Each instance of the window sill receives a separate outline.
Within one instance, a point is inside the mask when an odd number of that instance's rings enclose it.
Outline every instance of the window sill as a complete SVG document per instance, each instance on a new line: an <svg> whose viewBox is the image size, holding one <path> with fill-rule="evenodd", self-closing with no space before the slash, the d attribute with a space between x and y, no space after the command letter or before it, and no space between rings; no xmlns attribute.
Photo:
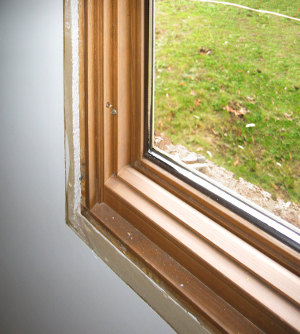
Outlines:
<svg viewBox="0 0 300 334"><path fill-rule="evenodd" d="M82 215L77 213L76 224L70 224L75 231L89 246L97 254L168 322L179 333L195 332L204 333L210 332L275 333L298 333L300 328L299 293L299 278L232 234L231 241L221 239L224 232L228 238L229 232L219 226L187 205L131 167L125 167L118 176L111 177L106 184L106 197L104 203L97 204L89 211L82 208ZM180 221L197 219L196 233L191 232L174 218L171 208L182 212ZM163 233L165 242L156 244L152 240L161 240ZM184 253L177 245L186 245ZM147 190L144 195L139 191L143 188ZM181 263L190 263L186 269ZM161 201L161 207L157 208L156 203ZM144 234L149 234L150 229L151 240ZM255 327L254 322L260 325Z"/></svg>
<svg viewBox="0 0 300 334"><path fill-rule="evenodd" d="M300 281L298 277L245 242L167 191L131 167L125 167L118 175L110 178L105 185L105 203L158 246L161 250L166 252L181 266L235 309L242 313L245 318L256 324L266 332L293 332L300 328ZM101 217L99 204L90 211L96 217ZM195 305L194 301L185 295L184 299L188 305ZM199 302L196 307L197 313L201 314L203 302ZM152 251L144 249L144 255ZM176 283L171 289L179 289ZM152 263L144 259L145 264ZM170 273L161 277L167 277ZM220 313L218 317L222 318Z"/></svg>

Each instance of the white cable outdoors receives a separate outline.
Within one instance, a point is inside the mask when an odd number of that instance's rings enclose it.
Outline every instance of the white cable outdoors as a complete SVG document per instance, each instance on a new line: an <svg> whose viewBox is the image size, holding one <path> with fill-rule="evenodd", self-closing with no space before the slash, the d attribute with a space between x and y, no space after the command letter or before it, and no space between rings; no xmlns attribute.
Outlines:
<svg viewBox="0 0 300 334"><path fill-rule="evenodd" d="M274 12L266 11L267 10L254 9L249 7L236 4L227 2L211 0L192 0L195 1L205 2L214 3L228 5L233 6L244 9L251 10L257 12L266 14L270 14L282 17L287 18L298 21L300 21L300 19L293 17L292 17L278 13Z"/></svg>

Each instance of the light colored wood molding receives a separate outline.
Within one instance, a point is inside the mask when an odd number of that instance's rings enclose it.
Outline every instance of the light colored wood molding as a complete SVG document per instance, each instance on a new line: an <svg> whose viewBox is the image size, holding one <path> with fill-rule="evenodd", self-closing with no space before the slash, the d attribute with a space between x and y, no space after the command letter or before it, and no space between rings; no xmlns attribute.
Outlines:
<svg viewBox="0 0 300 334"><path fill-rule="evenodd" d="M131 95L129 90L131 77L131 50L130 46L131 40L131 15L130 11L131 7L130 2L126 1L115 1L118 3L117 14L118 19L116 20L117 32L117 55L115 63L117 73L116 74L117 78L115 83L118 103L117 114L114 118L116 123L115 138L116 166L115 170L116 174L122 169L124 165L128 165L130 162L131 138L130 131L129 132L130 126L131 114L129 111L131 108Z"/></svg>
<svg viewBox="0 0 300 334"><path fill-rule="evenodd" d="M300 277L300 257L298 252L285 245L257 227L233 213L228 209L217 203L187 184L148 160L143 158L134 166L137 170L163 187L187 203L236 235L243 240L260 250L260 251Z"/></svg>
<svg viewBox="0 0 300 334"><path fill-rule="evenodd" d="M216 249L225 254L225 256L232 259L242 267L244 267L250 272L257 276L281 294L292 301L295 305L300 306L300 280L297 276L281 266L262 253L221 226L186 203L149 179L131 167L125 167L117 177L131 187L138 193L145 197L158 208L170 216L174 218L183 226L192 231L193 235L197 235L208 242ZM194 252L197 250L197 244L192 247ZM200 253L202 252L200 246Z"/></svg>
<svg viewBox="0 0 300 334"><path fill-rule="evenodd" d="M131 113L130 111L131 125L130 127L131 131L130 141L131 155L130 164L132 165L142 157L144 152L144 143L143 145L144 138L145 100L146 96L145 91L145 62L148 62L145 59L145 46L146 42L144 37L145 33L145 22L146 18L145 7L145 1L133 0L130 3L131 22L130 55L131 60L130 65L130 80L129 91L131 99Z"/></svg>
<svg viewBox="0 0 300 334"><path fill-rule="evenodd" d="M97 125L96 118L96 100L95 81L94 74L95 76L96 65L94 60L95 56L94 49L95 51L95 4L93 0L84 1L84 34L86 43L85 66L85 97L86 129L85 133L87 138L86 144L87 156L87 205L90 207L94 205L97 201L97 190L96 186L97 182L96 161L97 157L96 137L96 129Z"/></svg>
<svg viewBox="0 0 300 334"><path fill-rule="evenodd" d="M185 304L185 308L212 331L211 323L216 330L231 332L236 330L245 332L260 332L257 328L244 317L219 298L216 294L187 271L177 262L153 243L129 223L103 203L95 206L87 215L91 215L95 220L96 226L101 226L107 230L118 242L120 249L130 258L149 276L159 285L163 286L165 292L179 303L182 303L184 295L189 302ZM144 251L146 246L147 252ZM145 266L145 258L147 263Z"/></svg>
<svg viewBox="0 0 300 334"><path fill-rule="evenodd" d="M185 203L180 203L177 199L173 204L173 196L166 196L165 191L148 180L144 183L137 185L140 181L135 173L135 178L131 178L124 174L120 176L122 181L115 177L111 178L106 185L105 203L134 225L138 229L181 264L208 286L227 302L232 305L248 319L266 332L297 332L300 327L300 317L299 300L296 291L300 291L300 279L296 276L272 261L256 250L244 243L234 235L228 239L228 232L223 230L227 236L222 236L221 227L216 229L208 238L206 229L215 223L200 215L196 219L202 230L201 237L181 223L185 218L191 220L192 208L188 209ZM226 253L227 246L233 250L236 255ZM154 202L162 200L165 195L165 200L159 206ZM180 216L173 211L181 211ZM245 260L237 260L240 255ZM140 192L139 186L145 190ZM125 173L131 168L125 168ZM213 244L208 239L214 239ZM262 277L263 271L267 277ZM168 211L172 206L174 210ZM219 242L217 248L215 242ZM164 194L159 194L160 190Z"/></svg>

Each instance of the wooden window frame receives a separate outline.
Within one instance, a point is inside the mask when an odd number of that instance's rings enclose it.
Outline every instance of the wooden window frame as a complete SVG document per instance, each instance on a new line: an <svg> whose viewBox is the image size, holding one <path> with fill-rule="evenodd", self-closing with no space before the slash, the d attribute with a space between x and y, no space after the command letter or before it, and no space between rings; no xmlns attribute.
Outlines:
<svg viewBox="0 0 300 334"><path fill-rule="evenodd" d="M145 157L145 107L147 96L145 81L147 74L147 57L145 0L65 0L65 83L66 133L70 163L67 167L67 218L70 225L98 254L102 251L97 241L102 234L107 239L180 305L185 310L211 332L242 333L300 333L300 254L180 180ZM80 146L77 157L74 152L78 147L74 122L74 104L78 94ZM185 332L175 325L177 319L167 320L179 332ZM74 53L78 52L78 70L74 63ZM78 196L82 196L80 213L77 209ZM78 74L78 91L74 90L74 80ZM73 26L73 39L71 24L79 27L78 36ZM79 15L71 17L72 8ZM78 49L74 48L77 37ZM112 108L118 113L112 115Z"/></svg>

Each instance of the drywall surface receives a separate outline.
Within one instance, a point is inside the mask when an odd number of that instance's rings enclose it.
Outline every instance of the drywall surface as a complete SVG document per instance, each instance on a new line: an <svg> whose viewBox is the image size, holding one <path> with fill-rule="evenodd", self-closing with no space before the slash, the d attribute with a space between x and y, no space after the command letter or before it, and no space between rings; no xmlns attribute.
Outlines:
<svg viewBox="0 0 300 334"><path fill-rule="evenodd" d="M98 258L92 252L65 224L64 118L63 95L63 4L61 0L12 0L8 1L0 0L0 189L0 333L36 334L119 333L157 333L175 333L163 320Z"/></svg>

